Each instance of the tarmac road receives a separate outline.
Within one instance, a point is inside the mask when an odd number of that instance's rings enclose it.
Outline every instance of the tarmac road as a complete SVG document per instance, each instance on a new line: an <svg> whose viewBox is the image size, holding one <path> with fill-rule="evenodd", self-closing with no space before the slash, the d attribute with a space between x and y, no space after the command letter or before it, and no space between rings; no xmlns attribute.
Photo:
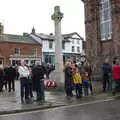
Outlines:
<svg viewBox="0 0 120 120"><path fill-rule="evenodd" d="M93 102L83 104L67 106L63 107L56 108L44 110L35 111L22 113L12 114L6 115L2 115L0 116L0 120L120 120L120 99L108 99L110 100Z"/></svg>

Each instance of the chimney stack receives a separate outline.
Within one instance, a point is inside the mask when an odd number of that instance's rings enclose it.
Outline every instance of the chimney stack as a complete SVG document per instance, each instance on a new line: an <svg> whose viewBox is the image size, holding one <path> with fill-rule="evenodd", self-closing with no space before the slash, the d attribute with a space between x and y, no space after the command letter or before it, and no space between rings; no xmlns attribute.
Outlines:
<svg viewBox="0 0 120 120"><path fill-rule="evenodd" d="M35 34L36 32L34 27L33 26L31 34Z"/></svg>

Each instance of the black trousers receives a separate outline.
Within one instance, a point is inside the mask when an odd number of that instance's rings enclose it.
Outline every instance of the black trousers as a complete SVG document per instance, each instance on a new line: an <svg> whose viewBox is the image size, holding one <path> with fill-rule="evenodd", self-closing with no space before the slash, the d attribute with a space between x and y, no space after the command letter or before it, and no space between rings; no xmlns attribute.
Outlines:
<svg viewBox="0 0 120 120"><path fill-rule="evenodd" d="M29 95L32 99L33 95L33 87L32 83L29 83Z"/></svg>
<svg viewBox="0 0 120 120"><path fill-rule="evenodd" d="M72 89L73 88L66 88L66 95L69 96L73 96Z"/></svg>
<svg viewBox="0 0 120 120"><path fill-rule="evenodd" d="M3 89L4 82L3 79L0 78L0 93Z"/></svg>
<svg viewBox="0 0 120 120"><path fill-rule="evenodd" d="M15 80L13 78L12 80L8 80L8 88L10 93L11 91L12 88L14 92L15 90Z"/></svg>
<svg viewBox="0 0 120 120"><path fill-rule="evenodd" d="M103 89L104 93L106 90L106 86L107 84L109 88L109 76L108 75L104 75L103 78Z"/></svg>

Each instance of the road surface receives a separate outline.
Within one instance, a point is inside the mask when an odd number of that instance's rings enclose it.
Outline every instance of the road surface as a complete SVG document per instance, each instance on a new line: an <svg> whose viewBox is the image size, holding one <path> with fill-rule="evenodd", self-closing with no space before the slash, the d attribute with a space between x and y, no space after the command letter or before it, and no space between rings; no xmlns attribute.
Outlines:
<svg viewBox="0 0 120 120"><path fill-rule="evenodd" d="M106 101L101 101L86 103L84 104L74 105L62 107L51 109L35 111L30 112L26 113L20 113L9 115L0 115L0 120L120 120L120 99L110 99Z"/></svg>

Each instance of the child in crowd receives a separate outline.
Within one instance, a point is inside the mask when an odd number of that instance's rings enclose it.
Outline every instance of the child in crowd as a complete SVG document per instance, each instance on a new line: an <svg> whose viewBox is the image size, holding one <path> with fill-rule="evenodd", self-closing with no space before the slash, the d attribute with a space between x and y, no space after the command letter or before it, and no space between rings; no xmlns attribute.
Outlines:
<svg viewBox="0 0 120 120"><path fill-rule="evenodd" d="M88 92L89 86L89 79L88 72L85 72L84 76L83 77L83 81L84 91L84 95L87 96L89 95L89 90Z"/></svg>
<svg viewBox="0 0 120 120"><path fill-rule="evenodd" d="M79 71L78 70L77 68L76 71L73 76L73 83L75 84L76 96L77 98L81 98L82 96L82 78Z"/></svg>

